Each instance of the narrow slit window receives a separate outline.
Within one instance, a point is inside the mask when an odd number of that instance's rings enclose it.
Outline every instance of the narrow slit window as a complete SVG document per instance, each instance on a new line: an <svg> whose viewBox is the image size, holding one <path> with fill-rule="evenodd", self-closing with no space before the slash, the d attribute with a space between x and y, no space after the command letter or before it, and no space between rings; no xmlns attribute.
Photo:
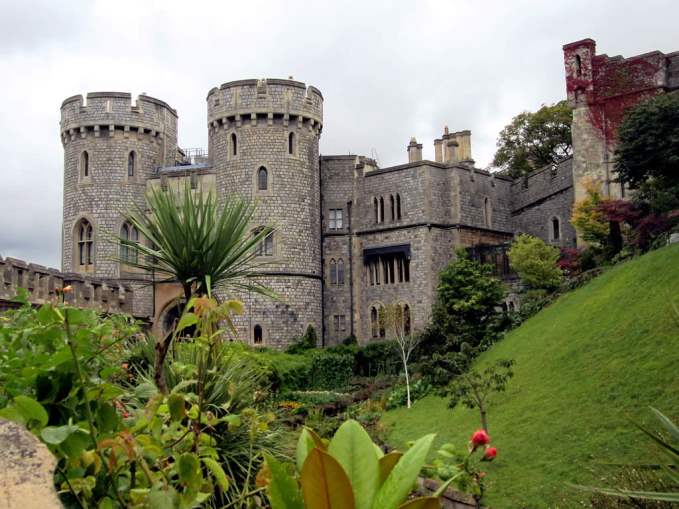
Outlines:
<svg viewBox="0 0 679 509"><path fill-rule="evenodd" d="M237 156L238 154L238 142L237 137L235 133L231 133L231 152L232 156Z"/></svg>
<svg viewBox="0 0 679 509"><path fill-rule="evenodd" d="M130 177L134 177L135 173L135 163L136 155L134 151L131 151L128 156L127 173L129 178Z"/></svg>
<svg viewBox="0 0 679 509"><path fill-rule="evenodd" d="M290 132L288 138L288 151L289 155L294 155L295 153L295 142L296 142L295 138L295 134L294 132Z"/></svg>
<svg viewBox="0 0 679 509"><path fill-rule="evenodd" d="M258 184L258 190L263 191L268 189L268 170L263 166L259 168L257 176Z"/></svg>

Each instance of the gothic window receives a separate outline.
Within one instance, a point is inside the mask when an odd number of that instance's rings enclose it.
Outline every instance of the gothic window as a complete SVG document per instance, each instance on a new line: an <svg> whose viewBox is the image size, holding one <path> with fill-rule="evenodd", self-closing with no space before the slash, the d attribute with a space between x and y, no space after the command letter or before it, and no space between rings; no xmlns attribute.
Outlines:
<svg viewBox="0 0 679 509"><path fill-rule="evenodd" d="M403 307L403 327L404 333L406 336L410 335L411 331L411 323L410 308L406 303Z"/></svg>
<svg viewBox="0 0 679 509"><path fill-rule="evenodd" d="M127 173L128 177L134 177L135 173L136 153L133 151L131 151L128 156L127 167Z"/></svg>
<svg viewBox="0 0 679 509"><path fill-rule="evenodd" d="M271 232L263 238L257 245L255 252L256 256L273 256L274 252L274 234L275 233ZM257 235L263 230L259 229L255 231L255 235Z"/></svg>
<svg viewBox="0 0 679 509"><path fill-rule="evenodd" d="M294 132L290 132L288 136L288 151L289 155L294 155L296 151L296 139L295 134Z"/></svg>
<svg viewBox="0 0 679 509"><path fill-rule="evenodd" d="M378 224L379 222L379 214L378 199L376 198L375 197L373 201L374 205L374 216L375 224Z"/></svg>
<svg viewBox="0 0 679 509"><path fill-rule="evenodd" d="M263 330L261 326L262 325L256 324L253 329L253 343L257 345L262 344L263 342Z"/></svg>
<svg viewBox="0 0 679 509"><path fill-rule="evenodd" d="M380 285L380 263L378 259L377 259L373 262L373 266L375 277L375 281L376 285Z"/></svg>
<svg viewBox="0 0 679 509"><path fill-rule="evenodd" d="M397 194L396 197L396 212L397 220L401 220L402 216L401 209L401 203L400 194Z"/></svg>
<svg viewBox="0 0 679 509"><path fill-rule="evenodd" d="M483 212L484 226L488 228L490 228L492 219L492 209L489 198L485 196L484 201L483 208Z"/></svg>
<svg viewBox="0 0 679 509"><path fill-rule="evenodd" d="M330 209L329 214L329 226L328 224L330 230L338 230L343 228L343 209Z"/></svg>
<svg viewBox="0 0 679 509"><path fill-rule="evenodd" d="M555 241L560 239L560 222L558 218L554 216L551 220L551 228L552 240L556 240Z"/></svg>
<svg viewBox="0 0 679 509"><path fill-rule="evenodd" d="M337 283L337 265L335 260L331 258L330 265L330 284L332 285L336 285Z"/></svg>
<svg viewBox="0 0 679 509"><path fill-rule="evenodd" d="M392 223L396 218L395 211L396 213L395 207L395 203L394 196L392 195L390 195L390 205L391 219Z"/></svg>
<svg viewBox="0 0 679 509"><path fill-rule="evenodd" d="M343 259L339 259L337 263L337 284L340 285L344 285L344 263Z"/></svg>
<svg viewBox="0 0 679 509"><path fill-rule="evenodd" d="M86 270L91 270L94 262L94 250L93 229L91 224L86 219L82 219L77 227L78 243L78 264Z"/></svg>
<svg viewBox="0 0 679 509"><path fill-rule="evenodd" d="M385 316L384 318L385 311L383 306L380 306L378 313L379 335L380 338L385 338L386 334L385 325Z"/></svg>
<svg viewBox="0 0 679 509"><path fill-rule="evenodd" d="M371 309L370 318L371 316L371 332L372 338L377 338L378 336L378 329L379 325L378 320L378 314L377 309L373 306Z"/></svg>
<svg viewBox="0 0 679 509"><path fill-rule="evenodd" d="M121 239L127 242L130 242L135 244L139 244L139 235L138 231L134 226L127 222L125 222L121 229ZM135 264L138 260L138 251L133 247L128 244L122 243L120 247L121 251L120 255L122 263L130 263Z"/></svg>
<svg viewBox="0 0 679 509"><path fill-rule="evenodd" d="M580 55L576 55L575 58L576 73L576 77L580 78L582 75L582 61Z"/></svg>
<svg viewBox="0 0 679 509"><path fill-rule="evenodd" d="M266 168L262 166L258 170L257 176L257 180L258 184L257 183L258 190L263 191L268 189L268 172Z"/></svg>
<svg viewBox="0 0 679 509"><path fill-rule="evenodd" d="M384 222L384 201L383 197L380 197L379 202L379 221L380 223Z"/></svg>
<svg viewBox="0 0 679 509"><path fill-rule="evenodd" d="M238 155L238 144L237 137L235 133L231 133L231 153L234 157Z"/></svg>
<svg viewBox="0 0 679 509"><path fill-rule="evenodd" d="M88 151L83 151L80 158L80 175L81 179L86 179L90 177L89 156Z"/></svg>

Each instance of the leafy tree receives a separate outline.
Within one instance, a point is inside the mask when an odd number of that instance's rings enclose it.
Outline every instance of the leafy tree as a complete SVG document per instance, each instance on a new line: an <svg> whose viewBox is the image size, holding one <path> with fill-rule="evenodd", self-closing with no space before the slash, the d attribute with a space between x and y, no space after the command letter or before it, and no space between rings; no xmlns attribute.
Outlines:
<svg viewBox="0 0 679 509"><path fill-rule="evenodd" d="M525 282L533 288L550 290L558 287L564 277L558 265L560 254L559 248L548 245L539 238L524 234L520 234L514 242L508 252L509 261L512 268L521 278Z"/></svg>
<svg viewBox="0 0 679 509"><path fill-rule="evenodd" d="M488 367L482 372L472 370L461 375L453 380L446 392L450 396L449 407L454 408L460 403L471 409L478 408L479 410L483 429L488 432L487 411L487 404L488 398L492 393L505 391L508 382L513 376L512 366L515 361L503 359Z"/></svg>
<svg viewBox="0 0 679 509"><path fill-rule="evenodd" d="M417 347L421 340L420 336L411 332L409 323L410 317L405 315L403 306L399 304L388 304L381 312L381 320L385 328L394 332L395 339L403 366L406 385L406 394L407 408L411 408L411 389L408 365L413 352Z"/></svg>
<svg viewBox="0 0 679 509"><path fill-rule="evenodd" d="M227 197L223 206L219 206L213 193L193 193L187 183L182 193L160 191L152 188L146 197L148 212L139 207L123 216L137 230L145 241L139 242L118 238L118 242L129 251L138 255L126 258L125 263L160 277L162 281L178 281L182 286L186 302L190 302L192 295L205 296L213 289L219 287L229 290L243 289L274 297L273 293L255 280L258 276L255 248L273 230L266 226L253 235L250 230L255 208L251 203L234 196ZM157 343L155 365L158 388L164 390L163 371L164 361L173 338L172 332Z"/></svg>
<svg viewBox="0 0 679 509"><path fill-rule="evenodd" d="M503 168L511 177L518 177L549 164L557 163L562 159L571 155L572 151L571 125L572 121L572 111L565 100L552 105L544 105L536 112L523 112L513 118L511 122L501 131L497 143L498 148L492 164Z"/></svg>
<svg viewBox="0 0 679 509"><path fill-rule="evenodd" d="M581 237L587 242L601 246L605 245L609 232L609 223L604 214L598 207L604 199L596 183L592 181L584 182L586 193L586 197L574 204L571 222Z"/></svg>
<svg viewBox="0 0 679 509"><path fill-rule="evenodd" d="M618 130L618 140L615 169L619 179L633 189L637 189L650 180L656 181L660 188L679 187L679 92L655 96L638 104L627 112L623 121Z"/></svg>
<svg viewBox="0 0 679 509"><path fill-rule="evenodd" d="M286 350L287 353L295 354L302 353L307 350L316 349L318 342L317 333L312 325L308 325L308 326L303 336L296 342L288 347Z"/></svg>

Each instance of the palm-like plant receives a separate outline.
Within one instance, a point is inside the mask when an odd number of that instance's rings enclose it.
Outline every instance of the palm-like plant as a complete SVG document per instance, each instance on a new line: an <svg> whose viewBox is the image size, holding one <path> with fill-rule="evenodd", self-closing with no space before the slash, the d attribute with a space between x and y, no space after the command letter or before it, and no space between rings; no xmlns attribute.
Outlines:
<svg viewBox="0 0 679 509"><path fill-rule="evenodd" d="M193 296L204 296L216 288L231 290L245 290L273 297L274 293L256 280L262 273L258 270L266 264L256 261L256 246L274 231L270 226L260 228L253 234L250 229L255 210L254 204L235 196L228 196L220 207L213 193L194 193L187 184L182 192L167 192L151 188L146 197L147 211L139 207L123 215L125 220L138 231L144 243L122 238L116 238L125 251L137 256L129 256L121 262L153 274L162 282L176 281L181 284L186 302ZM159 388L164 389L162 372L165 358L174 334L170 333L156 344L156 378Z"/></svg>

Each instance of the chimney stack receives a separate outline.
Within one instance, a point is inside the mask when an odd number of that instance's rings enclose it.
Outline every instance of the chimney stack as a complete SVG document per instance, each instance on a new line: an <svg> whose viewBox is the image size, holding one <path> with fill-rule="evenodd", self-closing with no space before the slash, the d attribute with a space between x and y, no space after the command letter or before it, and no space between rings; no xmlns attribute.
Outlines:
<svg viewBox="0 0 679 509"><path fill-rule="evenodd" d="M415 162L422 161L422 144L418 144L416 138L412 137L409 144L407 148L408 156L408 162L411 163Z"/></svg>

